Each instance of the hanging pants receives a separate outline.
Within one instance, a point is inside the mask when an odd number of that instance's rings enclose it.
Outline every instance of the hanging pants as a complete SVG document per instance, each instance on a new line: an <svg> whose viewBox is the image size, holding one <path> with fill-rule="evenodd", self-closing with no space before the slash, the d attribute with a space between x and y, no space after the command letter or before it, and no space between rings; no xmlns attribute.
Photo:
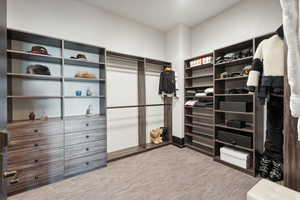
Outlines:
<svg viewBox="0 0 300 200"><path fill-rule="evenodd" d="M270 97L267 104L267 132L265 146L265 150L264 154L274 160L278 161L283 162L283 106L283 97L279 97L270 95Z"/></svg>

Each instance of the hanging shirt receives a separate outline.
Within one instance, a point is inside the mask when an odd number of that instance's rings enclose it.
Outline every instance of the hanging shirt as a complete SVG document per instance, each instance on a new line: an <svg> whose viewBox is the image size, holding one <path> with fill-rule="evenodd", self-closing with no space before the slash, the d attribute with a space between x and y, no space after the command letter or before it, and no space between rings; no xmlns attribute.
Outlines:
<svg viewBox="0 0 300 200"><path fill-rule="evenodd" d="M168 70L161 72L160 77L159 90L159 94L163 94L163 93L168 95L173 94L176 96L176 85L175 76L175 72L171 70Z"/></svg>

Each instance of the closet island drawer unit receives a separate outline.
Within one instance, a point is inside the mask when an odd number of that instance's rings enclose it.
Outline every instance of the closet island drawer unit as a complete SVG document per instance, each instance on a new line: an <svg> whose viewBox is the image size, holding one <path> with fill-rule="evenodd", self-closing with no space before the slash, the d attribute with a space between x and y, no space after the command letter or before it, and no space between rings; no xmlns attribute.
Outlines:
<svg viewBox="0 0 300 200"><path fill-rule="evenodd" d="M65 121L65 176L69 176L73 175L101 167L106 166L106 151L107 147L106 142L106 122L105 117L99 116L94 116L92 117L81 117L67 118Z"/></svg>

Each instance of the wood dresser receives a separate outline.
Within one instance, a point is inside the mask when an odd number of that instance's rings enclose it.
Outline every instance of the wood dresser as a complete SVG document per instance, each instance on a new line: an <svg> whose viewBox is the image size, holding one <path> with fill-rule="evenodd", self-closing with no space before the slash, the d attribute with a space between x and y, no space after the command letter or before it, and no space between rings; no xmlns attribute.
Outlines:
<svg viewBox="0 0 300 200"><path fill-rule="evenodd" d="M8 194L13 194L30 189L85 172L98 168L106 166L106 118L98 115L93 117L70 117L63 120L59 119L53 119L45 121L23 121L9 124L8 128L11 134L10 143L8 150L8 171L17 171L17 179L8 183Z"/></svg>

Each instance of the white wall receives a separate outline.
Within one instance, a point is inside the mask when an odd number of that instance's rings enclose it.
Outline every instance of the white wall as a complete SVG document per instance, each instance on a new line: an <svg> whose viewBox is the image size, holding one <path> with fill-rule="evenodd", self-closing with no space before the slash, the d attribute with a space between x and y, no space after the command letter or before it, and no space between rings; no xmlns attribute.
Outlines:
<svg viewBox="0 0 300 200"><path fill-rule="evenodd" d="M215 49L245 40L257 36L274 31L278 28L281 23L281 8L279 0L243 0L235 6L212 18L204 22L193 28L192 35L192 56L196 56L213 51Z"/></svg>
<svg viewBox="0 0 300 200"><path fill-rule="evenodd" d="M185 58L191 56L191 29L184 25L179 25L167 32L166 41L166 58L172 62L174 70L176 71L177 77L177 81L179 89L178 94L179 98L173 100L173 135L183 139L184 135L184 62Z"/></svg>
<svg viewBox="0 0 300 200"><path fill-rule="evenodd" d="M8 27L25 31L81 42L105 47L111 50L139 56L165 60L165 34L157 30L151 28L111 14L97 8L71 0L8 0ZM138 145L137 109L109 110L107 114L108 120L108 152L114 151L133 146ZM108 67L107 72L107 98L108 106L133 105L137 105L137 74L136 70L118 70ZM153 103L158 102L158 86L153 84L153 81L158 83L158 76L147 76L147 80L146 85L149 92L149 84L151 87L151 93L147 92L147 103ZM163 125L163 120L161 110L154 110L146 112L149 119L147 125L147 129L159 127ZM132 63L132 67L136 66Z"/></svg>

